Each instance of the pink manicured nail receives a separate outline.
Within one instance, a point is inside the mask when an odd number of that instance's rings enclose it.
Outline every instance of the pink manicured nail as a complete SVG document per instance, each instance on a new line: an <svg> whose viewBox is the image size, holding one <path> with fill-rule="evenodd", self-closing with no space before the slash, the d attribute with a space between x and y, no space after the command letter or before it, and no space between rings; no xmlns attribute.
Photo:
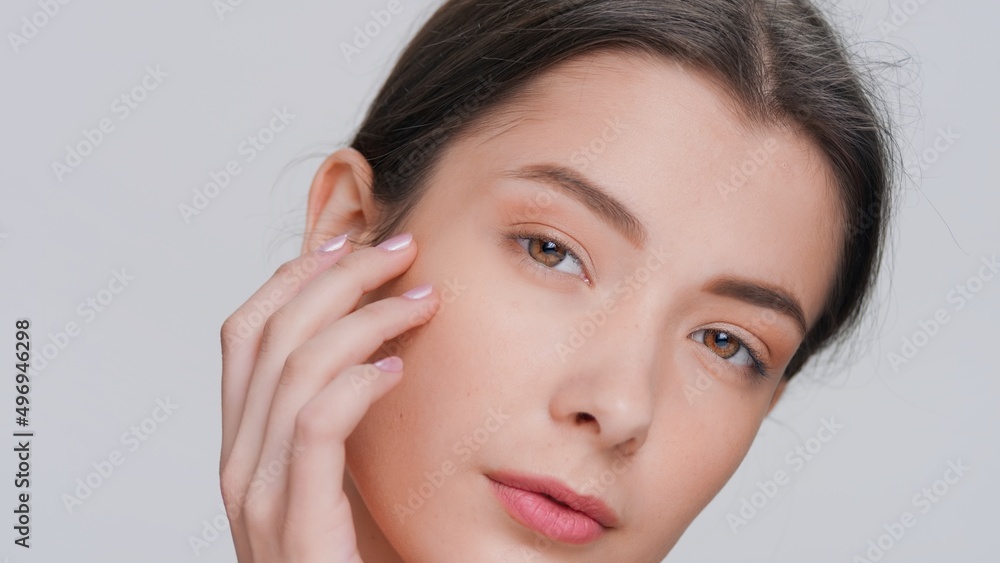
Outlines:
<svg viewBox="0 0 1000 563"><path fill-rule="evenodd" d="M385 240L376 247L388 251L396 251L404 249L409 246L412 241L412 233L404 233Z"/></svg>
<svg viewBox="0 0 1000 563"><path fill-rule="evenodd" d="M346 242L349 236L345 233L330 240L320 247L320 251L325 252L332 252L338 250L343 247Z"/></svg>
<svg viewBox="0 0 1000 563"><path fill-rule="evenodd" d="M432 293L432 284L423 284L413 288L402 295L402 297L413 300L418 300L426 297Z"/></svg>
<svg viewBox="0 0 1000 563"><path fill-rule="evenodd" d="M402 370L403 366L403 361L397 356L391 356L382 359L374 363L374 366L383 371L398 372Z"/></svg>

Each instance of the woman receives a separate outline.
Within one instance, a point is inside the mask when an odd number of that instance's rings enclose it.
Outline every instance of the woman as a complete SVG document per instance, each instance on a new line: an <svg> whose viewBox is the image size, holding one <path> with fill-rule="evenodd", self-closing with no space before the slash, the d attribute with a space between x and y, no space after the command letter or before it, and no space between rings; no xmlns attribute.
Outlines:
<svg viewBox="0 0 1000 563"><path fill-rule="evenodd" d="M848 334L864 310L880 260L888 217L893 159L886 126L834 33L814 7L804 1L518 0L499 2L449 0L432 16L401 56L351 144L326 158L311 186L302 256L286 264L223 325L223 430L221 484L240 561L660 561L738 467L766 415L811 355Z"/></svg>

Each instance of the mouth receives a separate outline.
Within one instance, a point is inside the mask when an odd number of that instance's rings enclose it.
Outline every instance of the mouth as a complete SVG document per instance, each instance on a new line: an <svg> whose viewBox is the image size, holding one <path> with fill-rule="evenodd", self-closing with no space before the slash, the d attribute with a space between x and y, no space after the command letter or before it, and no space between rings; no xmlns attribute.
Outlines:
<svg viewBox="0 0 1000 563"><path fill-rule="evenodd" d="M522 525L556 541L573 544L586 544L597 540L609 529L616 525L617 518L614 512L602 501L596 497L578 494L563 483L553 478L524 475L504 472L487 475L495 494L511 517Z"/></svg>

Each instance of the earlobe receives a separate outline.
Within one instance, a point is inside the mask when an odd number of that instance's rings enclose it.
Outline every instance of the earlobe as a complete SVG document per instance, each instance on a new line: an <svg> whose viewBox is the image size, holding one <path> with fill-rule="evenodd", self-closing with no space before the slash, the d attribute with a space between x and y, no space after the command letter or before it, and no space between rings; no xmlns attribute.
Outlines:
<svg viewBox="0 0 1000 563"><path fill-rule="evenodd" d="M373 170L365 157L355 149L347 147L338 150L327 157L320 166L314 178L309 191L305 233L302 248L303 254L313 251L329 239L346 232L352 232L352 239L368 231L374 223L377 213L371 191L373 180Z"/></svg>

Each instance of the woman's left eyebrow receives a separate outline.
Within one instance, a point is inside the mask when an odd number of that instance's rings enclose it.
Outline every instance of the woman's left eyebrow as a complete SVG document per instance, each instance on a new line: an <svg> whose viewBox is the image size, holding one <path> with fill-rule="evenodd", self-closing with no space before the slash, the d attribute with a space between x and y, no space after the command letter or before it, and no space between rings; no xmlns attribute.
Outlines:
<svg viewBox="0 0 1000 563"><path fill-rule="evenodd" d="M649 236L647 227L625 204L615 197L606 189L600 187L582 174L572 169L563 166L547 164L533 164L514 170L506 170L500 173L504 176L542 182L559 189L588 207L592 212L616 230L635 247L640 250L646 246Z"/></svg>
<svg viewBox="0 0 1000 563"><path fill-rule="evenodd" d="M794 321L801 335L805 335L808 329L803 309L798 300L793 297L791 292L783 288L758 281L734 276L726 276L710 282L705 289L710 293L740 300L755 306L760 307L774 311Z"/></svg>

